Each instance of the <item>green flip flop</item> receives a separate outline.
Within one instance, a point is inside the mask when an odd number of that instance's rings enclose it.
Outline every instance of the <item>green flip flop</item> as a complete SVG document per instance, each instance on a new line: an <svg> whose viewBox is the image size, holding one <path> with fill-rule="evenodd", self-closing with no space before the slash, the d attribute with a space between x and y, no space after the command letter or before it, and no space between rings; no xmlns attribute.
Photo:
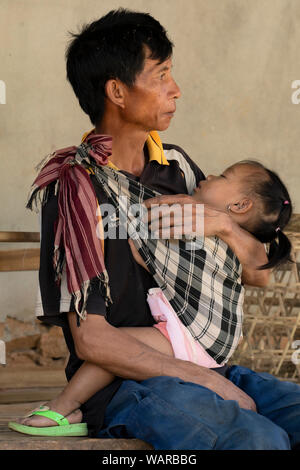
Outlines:
<svg viewBox="0 0 300 470"><path fill-rule="evenodd" d="M50 419L56 422L58 424L50 427L36 427L24 425L16 422L9 422L8 425L9 429L25 434L37 436L52 436L56 437L61 436L87 436L88 434L87 424L85 423L69 424L68 420L62 415L49 409L49 407L42 406L37 410L31 412L28 417L35 415L39 415Z"/></svg>

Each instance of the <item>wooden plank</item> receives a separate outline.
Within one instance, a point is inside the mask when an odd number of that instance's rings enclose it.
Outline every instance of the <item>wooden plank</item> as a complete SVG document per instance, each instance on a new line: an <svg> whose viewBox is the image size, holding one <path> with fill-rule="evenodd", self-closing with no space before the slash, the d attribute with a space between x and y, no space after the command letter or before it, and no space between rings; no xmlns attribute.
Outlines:
<svg viewBox="0 0 300 470"><path fill-rule="evenodd" d="M51 369L36 367L31 369L7 368L1 369L0 376L0 390L9 389L43 387L64 387L67 383L64 369Z"/></svg>
<svg viewBox="0 0 300 470"><path fill-rule="evenodd" d="M38 401L36 402L24 403L4 404L0 404L0 427L1 427L0 431L2 431L4 426L7 424L8 420L13 420L16 418L25 416L34 409L40 406L44 402Z"/></svg>
<svg viewBox="0 0 300 470"><path fill-rule="evenodd" d="M12 431L8 427L8 422L24 416L41 404L41 400L37 402L5 405L0 405L0 449L3 450L89 450L150 450L154 448L147 443L137 439L103 439L84 437L60 437L62 438L33 436L27 435Z"/></svg>
<svg viewBox="0 0 300 470"><path fill-rule="evenodd" d="M24 388L8 389L0 390L0 404L22 403L27 402L46 401L50 400L54 398L62 391L62 387L39 387L35 388Z"/></svg>
<svg viewBox="0 0 300 470"><path fill-rule="evenodd" d="M39 242L40 240L40 233L38 232L29 232L7 231L0 231L0 242Z"/></svg>
<svg viewBox="0 0 300 470"><path fill-rule="evenodd" d="M40 252L39 248L24 248L26 249L14 250L0 250L0 272L19 271L25 271L38 270L40 261Z"/></svg>
<svg viewBox="0 0 300 470"><path fill-rule="evenodd" d="M151 445L138 439L103 439L80 437L50 437L28 436L12 431L7 428L6 432L0 433L0 445L1 451L10 450L31 450L35 451L40 450L72 450L76 451L81 450L110 450L114 451L143 450L150 450L154 449Z"/></svg>

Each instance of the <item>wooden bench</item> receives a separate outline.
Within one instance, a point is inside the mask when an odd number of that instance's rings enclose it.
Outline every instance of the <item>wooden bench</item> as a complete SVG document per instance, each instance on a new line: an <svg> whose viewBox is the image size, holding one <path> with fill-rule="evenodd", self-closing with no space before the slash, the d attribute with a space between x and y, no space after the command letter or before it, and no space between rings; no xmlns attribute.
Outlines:
<svg viewBox="0 0 300 470"><path fill-rule="evenodd" d="M39 248L21 248L17 249L0 249L0 272L19 271L30 271L39 269L39 260L40 252ZM16 232L2 231L0 234L0 243L40 243L40 236L39 232Z"/></svg>
<svg viewBox="0 0 300 470"><path fill-rule="evenodd" d="M23 248L25 247L17 249L0 249L0 272L21 271L30 271L39 269L40 248ZM29 243L40 243L40 236L39 232L24 232L0 231L0 243L20 243L24 244ZM6 364L6 354L4 341L0 339L0 364Z"/></svg>

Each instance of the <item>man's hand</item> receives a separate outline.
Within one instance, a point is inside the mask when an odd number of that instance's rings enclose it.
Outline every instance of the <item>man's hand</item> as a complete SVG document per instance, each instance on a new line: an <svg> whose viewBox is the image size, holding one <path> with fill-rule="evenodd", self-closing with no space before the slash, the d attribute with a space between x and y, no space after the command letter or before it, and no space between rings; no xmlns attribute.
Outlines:
<svg viewBox="0 0 300 470"><path fill-rule="evenodd" d="M185 235L209 236L216 236L223 240L232 250L239 260L243 268L242 281L245 284L260 287L264 287L268 285L270 278L271 270L259 270L258 267L267 263L268 261L264 245L251 234L242 228L226 213L195 201L192 196L184 195L165 195L149 199L143 203L148 210L148 217L149 227L152 232L158 231L158 237L169 238L179 238Z"/></svg>
<svg viewBox="0 0 300 470"><path fill-rule="evenodd" d="M179 238L187 235L208 236L218 236L221 238L222 234L229 232L230 226L230 216L226 213L195 201L193 197L184 194L180 195L164 195L149 199L143 203L148 210L148 217L149 229L153 232L164 238Z"/></svg>
<svg viewBox="0 0 300 470"><path fill-rule="evenodd" d="M207 382L205 386L216 393L220 396L225 400L236 400L241 408L257 412L256 405L253 399L230 381L223 376L214 371L207 369L208 378L206 377ZM203 385L203 376L202 374L200 383L198 384ZM198 383L196 378L195 383Z"/></svg>

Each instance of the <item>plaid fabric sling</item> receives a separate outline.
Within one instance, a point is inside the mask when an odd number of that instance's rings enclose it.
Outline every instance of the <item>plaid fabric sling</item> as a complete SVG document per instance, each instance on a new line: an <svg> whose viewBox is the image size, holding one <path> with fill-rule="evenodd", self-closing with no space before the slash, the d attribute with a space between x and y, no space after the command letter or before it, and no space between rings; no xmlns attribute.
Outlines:
<svg viewBox="0 0 300 470"><path fill-rule="evenodd" d="M226 363L235 350L242 334L243 301L244 291L241 282L241 266L237 258L229 247L223 241L216 237L197 238L192 241L187 238L177 239L154 239L148 232L148 226L142 220L142 213L147 210L142 204L144 200L160 194L111 168L92 165L93 171L97 180L106 192L109 201L116 209L115 220L119 220L119 234L121 229L133 239L135 245L158 285L162 290L177 315L193 336L219 364ZM109 224L105 225L104 213L102 215L104 235Z"/></svg>

